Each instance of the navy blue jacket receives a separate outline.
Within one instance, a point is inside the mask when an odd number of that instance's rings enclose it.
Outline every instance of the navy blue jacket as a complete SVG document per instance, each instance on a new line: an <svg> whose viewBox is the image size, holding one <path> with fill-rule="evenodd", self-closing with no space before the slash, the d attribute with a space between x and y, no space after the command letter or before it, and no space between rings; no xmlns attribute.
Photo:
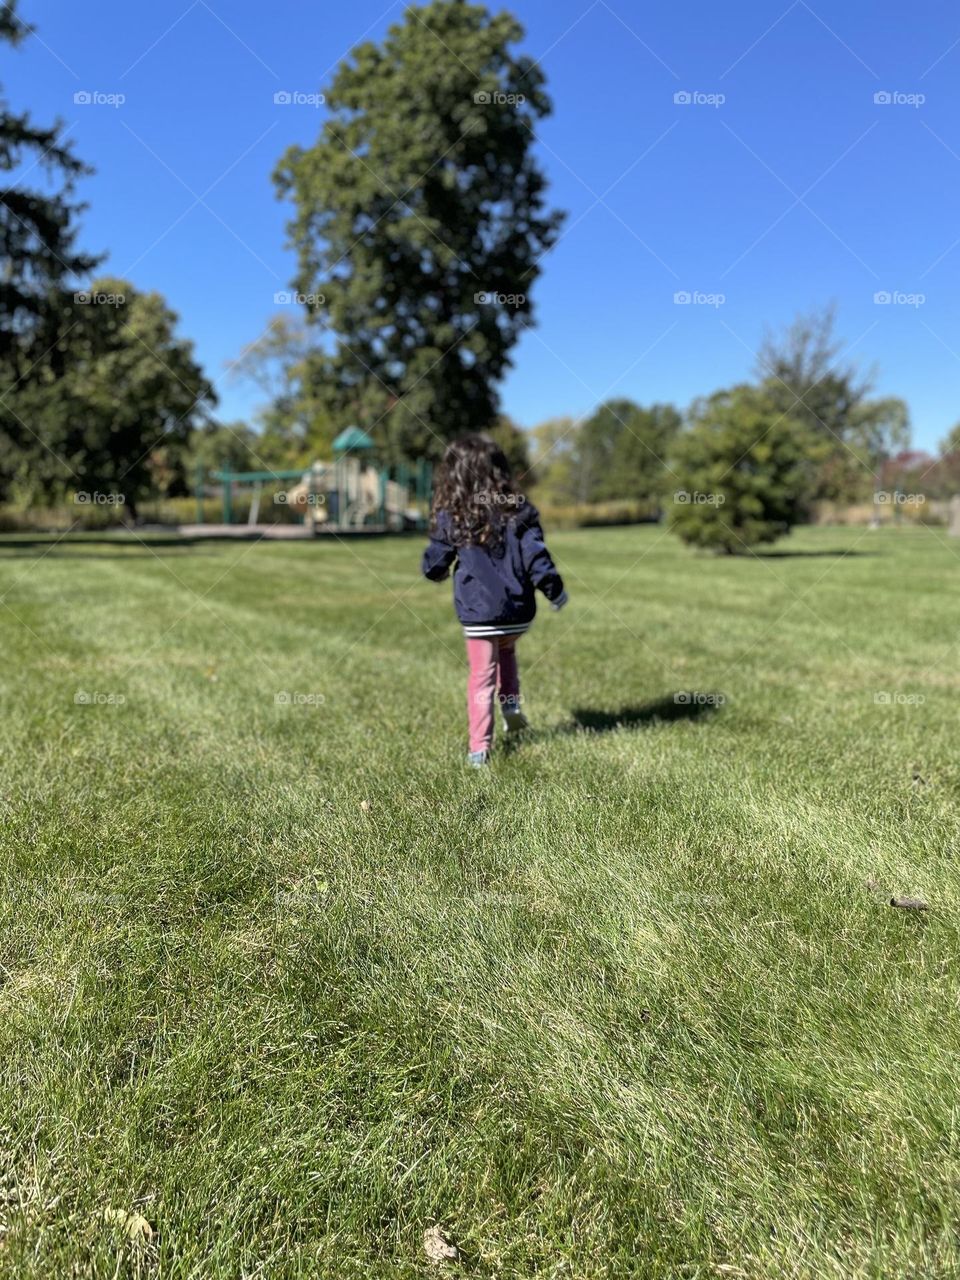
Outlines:
<svg viewBox="0 0 960 1280"><path fill-rule="evenodd" d="M455 545L451 539L450 520L444 511L437 514L436 526L422 560L422 573L429 579L440 582L447 578L454 563L454 604L459 621L467 628L501 627L522 631L533 619L536 612L535 589L539 589L556 609L567 603L564 585L546 547L539 514L533 504L526 503L504 519L502 539L495 545Z"/></svg>

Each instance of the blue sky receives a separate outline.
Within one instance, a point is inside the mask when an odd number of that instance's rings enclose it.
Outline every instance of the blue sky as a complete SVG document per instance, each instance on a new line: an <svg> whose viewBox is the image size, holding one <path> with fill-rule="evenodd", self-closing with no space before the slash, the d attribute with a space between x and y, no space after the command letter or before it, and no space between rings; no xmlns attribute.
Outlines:
<svg viewBox="0 0 960 1280"><path fill-rule="evenodd" d="M878 369L880 393L904 395L910 405L916 446L931 448L960 417L960 73L960 12L943 3L846 0L843 5L784 1L641 6L628 0L512 0L527 33L524 49L542 61L556 110L539 131L539 154L556 204L569 212L566 228L536 288L539 327L524 335L503 388L504 408L525 427L559 414L581 414L611 394L680 404L749 375L764 328L783 326L795 313L834 300L851 355ZM316 94L354 42L380 36L403 12L403 3L224 0L81 5L25 0L20 11L38 32L18 53L3 53L0 78L12 107L29 107L40 124L59 114L96 176L84 181L83 247L110 252L104 269L166 295L217 387L225 419L249 415L263 396L228 374L228 365L275 315L274 294L288 285L294 267L283 229L290 210L275 198L270 173L288 144L310 144L323 121L323 107L274 104L278 90ZM81 91L126 97L122 105L74 104ZM678 292L713 296L714 302L675 303ZM675 102L676 94L702 95L706 101Z"/></svg>

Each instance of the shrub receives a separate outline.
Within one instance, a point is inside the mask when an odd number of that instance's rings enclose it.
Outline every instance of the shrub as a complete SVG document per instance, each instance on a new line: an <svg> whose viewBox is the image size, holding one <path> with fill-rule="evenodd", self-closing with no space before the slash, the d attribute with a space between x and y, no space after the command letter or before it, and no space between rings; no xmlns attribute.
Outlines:
<svg viewBox="0 0 960 1280"><path fill-rule="evenodd" d="M808 428L776 410L762 392L747 386L716 394L698 407L691 427L679 438L671 465L677 485L670 507L669 525L688 544L733 554L741 553L758 544L774 542L804 517L812 481Z"/></svg>

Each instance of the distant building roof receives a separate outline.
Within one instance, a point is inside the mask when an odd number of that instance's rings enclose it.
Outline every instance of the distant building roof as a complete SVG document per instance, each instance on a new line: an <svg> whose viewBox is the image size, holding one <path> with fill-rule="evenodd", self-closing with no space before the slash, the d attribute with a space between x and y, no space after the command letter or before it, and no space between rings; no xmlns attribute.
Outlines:
<svg viewBox="0 0 960 1280"><path fill-rule="evenodd" d="M333 451L338 452L373 449L375 445L373 439L358 426L348 426L335 439L333 443Z"/></svg>

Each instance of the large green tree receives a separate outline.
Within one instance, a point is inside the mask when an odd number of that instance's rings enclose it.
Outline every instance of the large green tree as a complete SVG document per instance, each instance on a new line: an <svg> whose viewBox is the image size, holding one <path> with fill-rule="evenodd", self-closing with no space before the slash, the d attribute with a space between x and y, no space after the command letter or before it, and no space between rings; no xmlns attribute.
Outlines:
<svg viewBox="0 0 960 1280"><path fill-rule="evenodd" d="M410 7L381 43L362 43L338 69L325 97L331 114L313 147L288 149L275 173L278 192L296 206L289 232L300 262L295 284L312 321L330 329L329 348L309 361L314 397L324 399L338 425L354 419L373 432L389 456L439 453L446 439L466 430L490 428L498 415L497 382L509 367L511 349L533 316L531 295L542 257L555 240L562 215L546 209L545 180L532 154L535 126L550 110L541 70L530 58L511 51L525 33L514 17L462 0L437 0Z"/></svg>
<svg viewBox="0 0 960 1280"><path fill-rule="evenodd" d="M530 431L532 462L531 478L524 482L536 484L536 495L539 502L563 505L576 503L578 499L578 485L576 443L581 423L572 417L565 416L546 420Z"/></svg>
<svg viewBox="0 0 960 1280"><path fill-rule="evenodd" d="M627 398L606 401L587 419L558 418L539 425L532 433L537 491L545 502L579 504L621 500L649 504L654 510L667 486L666 459L683 419L673 406L655 404L645 409Z"/></svg>
<svg viewBox="0 0 960 1280"><path fill-rule="evenodd" d="M71 494L122 494L128 511L135 514L137 500L158 489L176 489L176 477L184 472L185 450L192 428L205 419L207 407L216 403L215 393L194 358L192 343L176 334L178 319L158 293L141 293L123 279L103 278L60 308L58 337L50 354L0 402L0 468L8 472L14 497L24 505L63 498ZM10 439L19 424L22 428L15 446Z"/></svg>
<svg viewBox="0 0 960 1280"><path fill-rule="evenodd" d="M266 407L259 416L256 448L259 460L254 468L308 466L317 459L330 456L332 443L342 424L334 419L324 387L315 376L318 361L322 363L323 355L317 330L297 312L276 316L260 337L247 347L233 366L235 376L253 381L265 396Z"/></svg>
<svg viewBox="0 0 960 1280"><path fill-rule="evenodd" d="M63 371L57 342L64 305L75 280L93 272L99 260L76 249L76 216L83 208L73 199L77 179L90 171L63 140L62 122L46 127L35 126L28 113L12 111L0 98L0 346L0 498L7 496L15 463L22 449L32 452L37 442L32 428L16 407L17 390L27 381L48 380ZM19 18L16 0L0 4L0 44L19 45L33 30Z"/></svg>
<svg viewBox="0 0 960 1280"><path fill-rule="evenodd" d="M950 430L939 444L939 452L941 456L960 453L960 422L957 422Z"/></svg>
<svg viewBox="0 0 960 1280"><path fill-rule="evenodd" d="M861 372L855 364L843 358L844 345L835 335L835 313L832 306L811 314L798 316L783 335L766 338L758 357L756 375L771 406L801 426L807 437L807 452L816 466L814 497L842 501L862 500L875 489L884 460L909 446L910 434L908 406L897 397L874 397L874 377Z"/></svg>
<svg viewBox="0 0 960 1280"><path fill-rule="evenodd" d="M515 480L521 490L529 488L533 483L533 477L527 433L505 414L501 414L486 433L491 438L499 445L508 460Z"/></svg>
<svg viewBox="0 0 960 1280"><path fill-rule="evenodd" d="M802 424L783 416L779 407L763 390L745 385L715 394L695 406L690 427L678 437L670 464L678 481L670 508L669 524L685 543L737 555L758 544L775 541L803 518L813 481L813 469L806 449Z"/></svg>
<svg viewBox="0 0 960 1280"><path fill-rule="evenodd" d="M681 425L681 416L671 405L660 405L644 408L627 399L605 401L581 427L576 438L577 469L581 501L589 502L615 500L654 501L662 492L666 473L665 458Z"/></svg>
<svg viewBox="0 0 960 1280"><path fill-rule="evenodd" d="M223 469L237 471L263 470L274 464L266 462L261 450L261 436L243 421L224 423L209 420L191 433L184 461L185 477L194 486L199 475L202 483L208 482L210 472Z"/></svg>

